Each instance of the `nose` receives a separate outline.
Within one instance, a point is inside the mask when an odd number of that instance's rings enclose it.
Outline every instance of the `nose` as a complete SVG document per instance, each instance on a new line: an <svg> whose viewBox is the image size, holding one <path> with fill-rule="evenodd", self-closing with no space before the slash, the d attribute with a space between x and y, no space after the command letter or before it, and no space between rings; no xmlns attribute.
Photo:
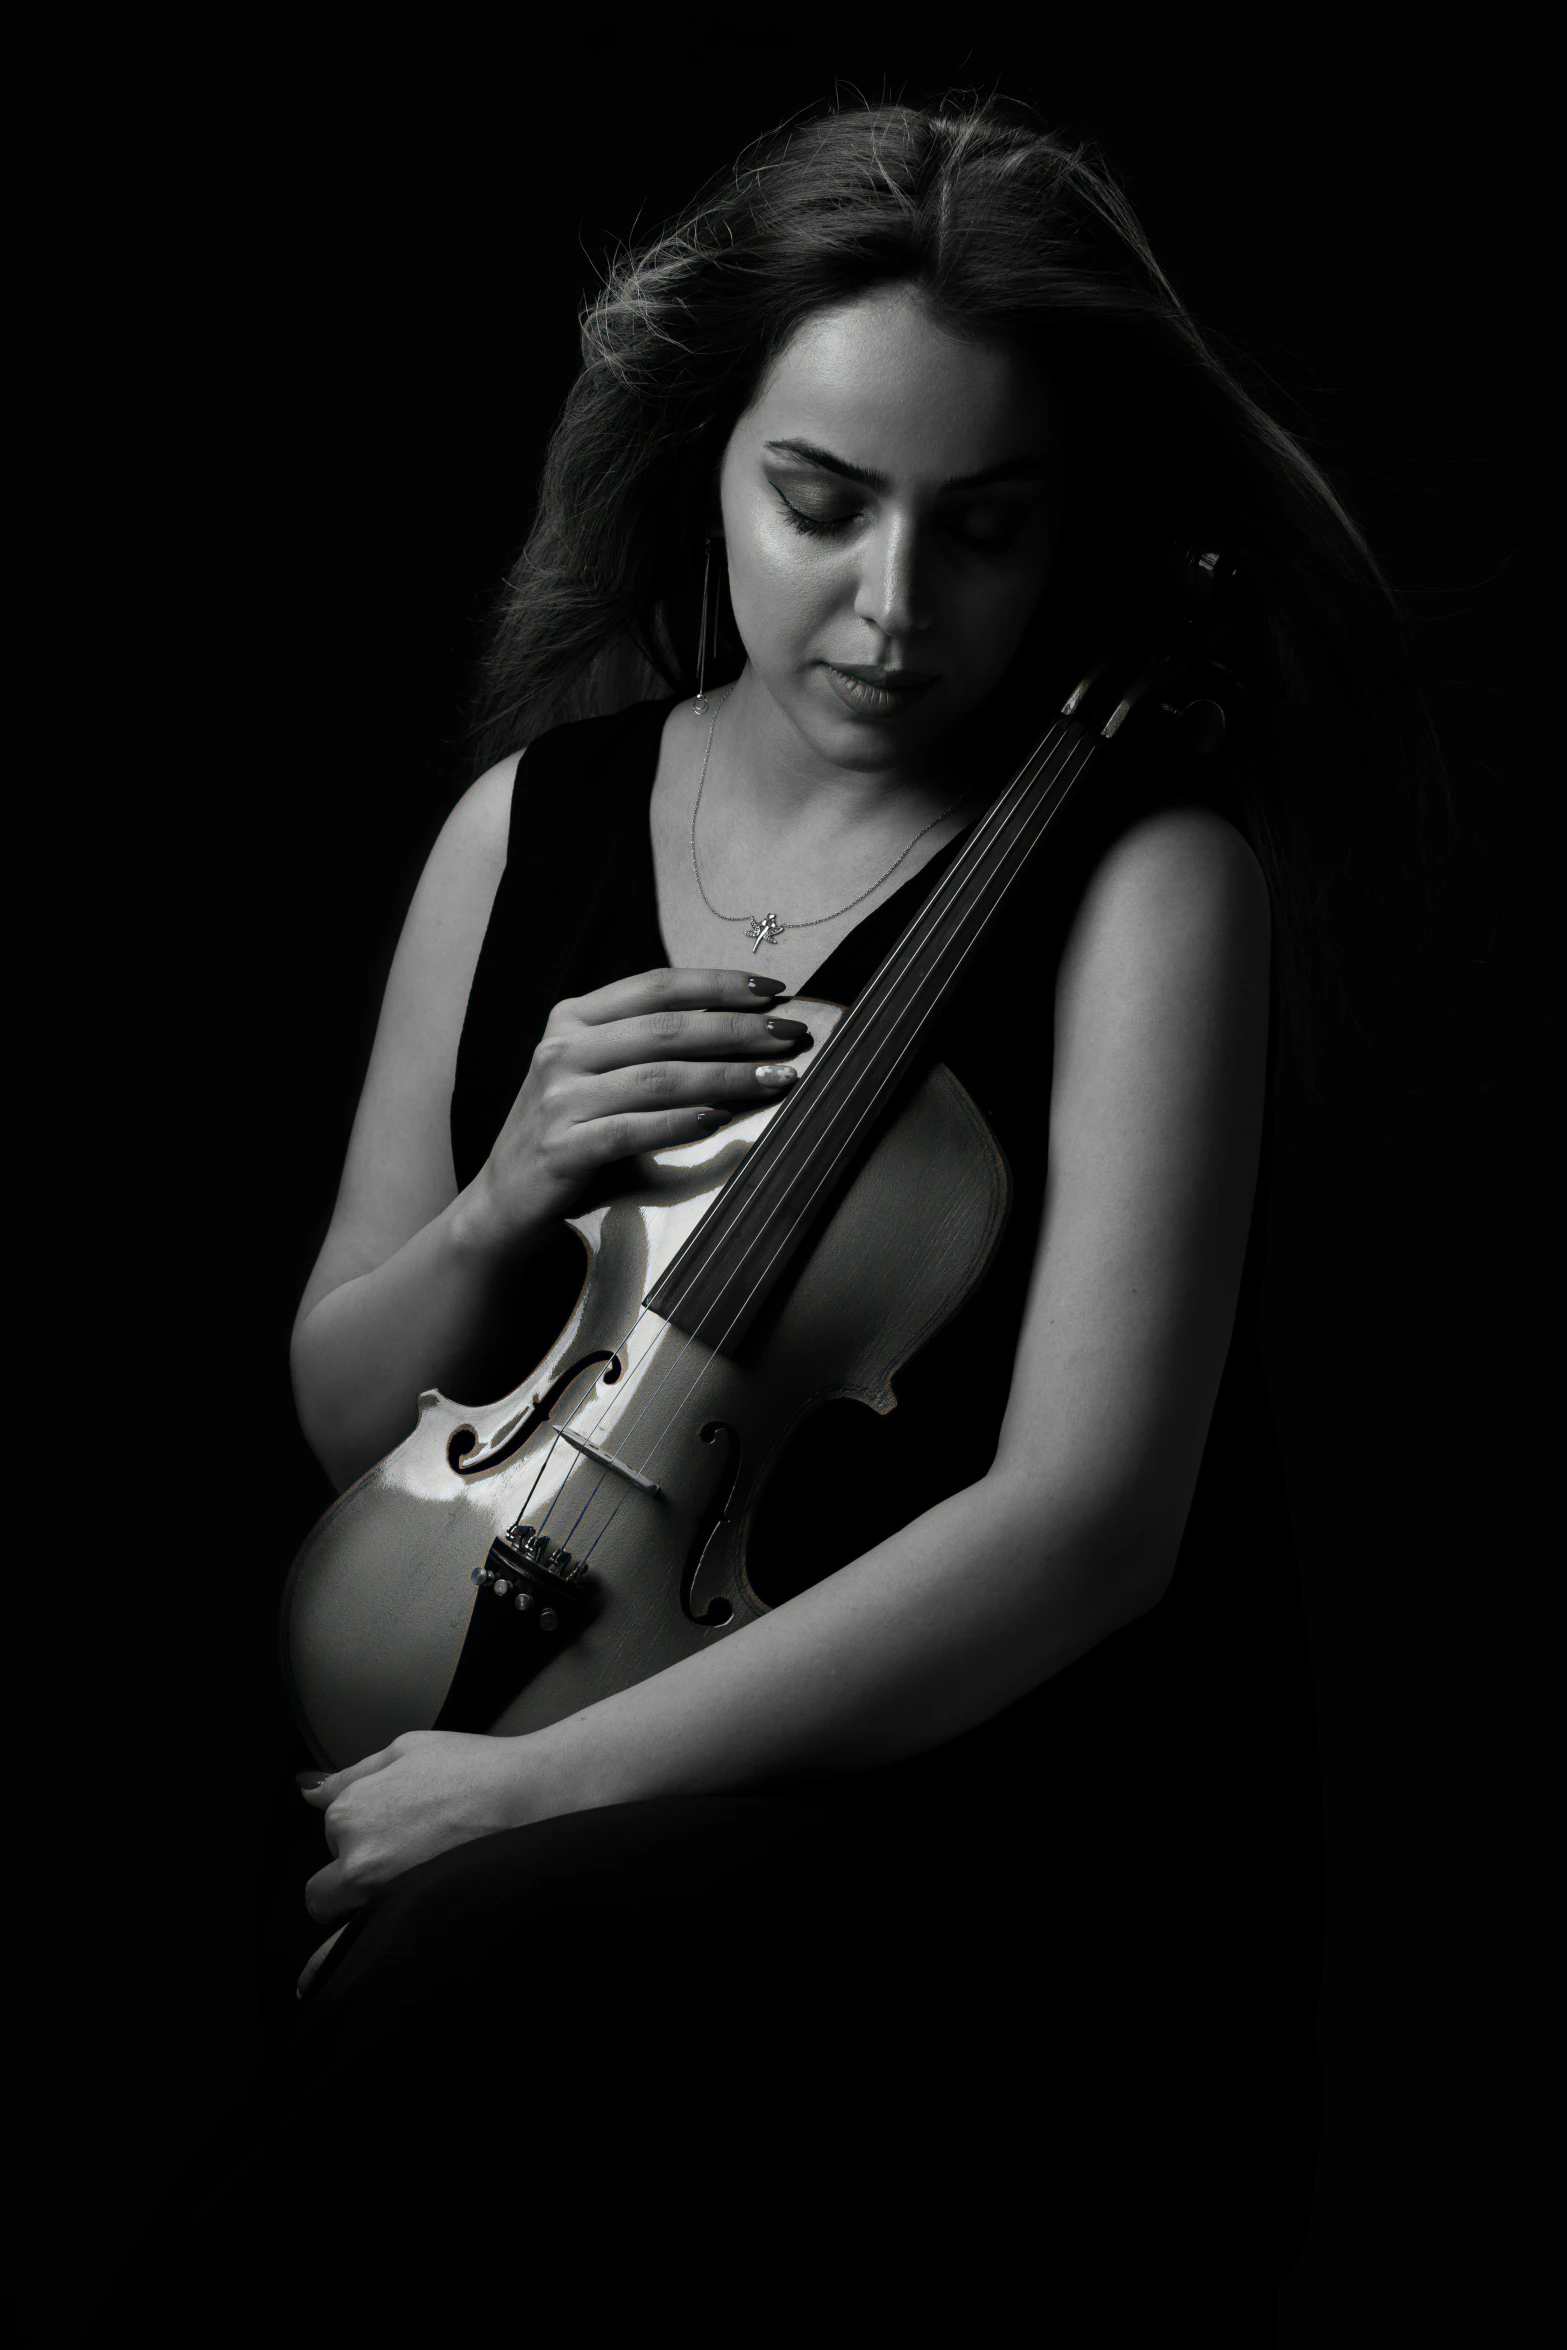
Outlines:
<svg viewBox="0 0 1567 2350"><path fill-rule="evenodd" d="M930 627L932 615L928 607L923 550L914 522L906 516L888 515L865 542L860 578L855 600L855 613L891 640L908 636Z"/></svg>

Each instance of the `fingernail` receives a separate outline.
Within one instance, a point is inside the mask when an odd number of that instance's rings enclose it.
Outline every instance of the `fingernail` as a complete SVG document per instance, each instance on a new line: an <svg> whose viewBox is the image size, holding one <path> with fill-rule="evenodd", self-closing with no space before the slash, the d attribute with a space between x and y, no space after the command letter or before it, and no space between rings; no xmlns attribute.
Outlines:
<svg viewBox="0 0 1567 2350"><path fill-rule="evenodd" d="M746 983L749 991L759 994L776 996L786 992L786 983L775 979L754 975L748 975Z"/></svg>
<svg viewBox="0 0 1567 2350"><path fill-rule="evenodd" d="M695 1113L695 1123L704 1131L712 1129L724 1123L726 1114L717 1109L701 1109Z"/></svg>
<svg viewBox="0 0 1567 2350"><path fill-rule="evenodd" d="M313 1790L324 1784L326 1773L319 1771L302 1771L296 1774L296 1785L303 1791Z"/></svg>
<svg viewBox="0 0 1567 2350"><path fill-rule="evenodd" d="M789 1063L777 1063L758 1066L754 1073L757 1082L766 1086L785 1087L797 1081L798 1071Z"/></svg>
<svg viewBox="0 0 1567 2350"><path fill-rule="evenodd" d="M774 1037L793 1042L809 1039L809 1030L804 1022L782 1017L772 1017L765 1022L766 1032Z"/></svg>

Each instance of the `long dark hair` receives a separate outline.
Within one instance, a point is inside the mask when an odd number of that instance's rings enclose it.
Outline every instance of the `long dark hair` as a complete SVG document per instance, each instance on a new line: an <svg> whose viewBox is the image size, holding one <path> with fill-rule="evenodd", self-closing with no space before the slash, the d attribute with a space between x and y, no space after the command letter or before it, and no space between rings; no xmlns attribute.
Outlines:
<svg viewBox="0 0 1567 2350"><path fill-rule="evenodd" d="M1216 539L1246 567L1282 692L1253 711L1232 752L1236 802L1272 892L1290 1065L1311 1092L1325 1023L1356 1006L1371 902L1385 916L1388 875L1408 883L1447 799L1441 757L1417 680L1412 624L1323 469L1242 383L1242 365L1195 322L1160 267L1125 193L1094 143L1057 137L1021 102L957 91L928 104L830 104L764 135L652 240L616 256L581 319L583 364L552 434L528 541L507 582L483 665L474 734L480 770L552 725L694 686L703 554L723 449L770 363L809 314L886 283L914 286L948 327L1043 359L1061 396L1069 491L1052 585L1010 675L1029 679L1042 718L1045 686L1068 688L1123 614L1130 582L1152 578L1171 542ZM716 676L735 675L745 653L724 617Z"/></svg>

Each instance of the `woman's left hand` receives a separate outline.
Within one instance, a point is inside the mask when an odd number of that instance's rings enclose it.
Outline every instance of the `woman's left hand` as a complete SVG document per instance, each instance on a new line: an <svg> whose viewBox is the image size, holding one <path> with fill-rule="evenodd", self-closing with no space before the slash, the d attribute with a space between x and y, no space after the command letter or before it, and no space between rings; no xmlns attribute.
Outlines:
<svg viewBox="0 0 1567 2350"><path fill-rule="evenodd" d="M308 1881L304 1903L311 1916L325 1925L341 1922L393 1877L445 1850L541 1817L540 1791L527 1767L535 1739L437 1731L412 1731L346 1769L299 1781L305 1801L321 1812L332 1861Z"/></svg>

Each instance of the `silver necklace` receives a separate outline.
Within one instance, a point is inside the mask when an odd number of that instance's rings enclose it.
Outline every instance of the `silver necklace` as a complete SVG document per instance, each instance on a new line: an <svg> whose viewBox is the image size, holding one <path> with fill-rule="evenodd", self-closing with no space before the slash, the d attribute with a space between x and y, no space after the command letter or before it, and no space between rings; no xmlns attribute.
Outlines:
<svg viewBox="0 0 1567 2350"><path fill-rule="evenodd" d="M828 915L783 924L773 911L759 914L725 914L713 905L702 883L697 857L696 838L697 823L718 715L728 698L728 693L715 710L709 726L703 764L690 827L690 851L693 874L704 905L719 921L745 923L754 956L762 943L770 943L797 928L816 927L835 920L873 894L907 858L914 846L956 809L967 795L961 795L913 836L885 871L848 903Z"/></svg>

